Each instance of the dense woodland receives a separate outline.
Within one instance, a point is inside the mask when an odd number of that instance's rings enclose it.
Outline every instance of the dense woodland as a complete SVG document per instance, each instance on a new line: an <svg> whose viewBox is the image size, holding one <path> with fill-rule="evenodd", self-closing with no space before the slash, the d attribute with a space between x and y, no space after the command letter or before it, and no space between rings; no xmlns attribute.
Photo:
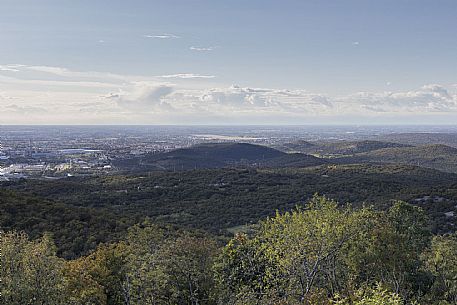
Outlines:
<svg viewBox="0 0 457 305"><path fill-rule="evenodd" d="M56 255L56 248L50 235L46 234L40 238L32 240L23 232L11 231L2 233L0 238L2 283L2 304L246 304L455 304L457 300L457 234L431 235L426 215L421 208L397 201L386 211L378 211L370 207L354 208L348 205L342 206L324 197L315 196L306 205L261 221L249 234L239 233L223 246L210 235L193 231L184 232L158 226L148 221L130 227L127 234L117 242L99 245L91 254L67 261Z"/></svg>
<svg viewBox="0 0 457 305"><path fill-rule="evenodd" d="M457 243L454 214L457 210L457 174L408 164L413 161L394 163L390 160L357 163L353 156L365 154L380 155L387 150L407 149L413 154L417 149L411 146L367 141L340 145L338 156L327 156L322 159L304 154L289 154L252 145L208 145L189 150L168 153L163 156L149 156L151 162L130 160L140 166L133 170L100 176L72 177L60 179L27 179L0 183L0 205L2 304L389 304L457 304ZM184 159L189 165L205 161L205 155L210 162L192 169L174 170ZM309 148L317 145L303 142L296 145ZM157 169L157 161L172 168ZM421 152L420 158L428 157L427 153ZM346 165L343 159L355 161Z"/></svg>
<svg viewBox="0 0 457 305"><path fill-rule="evenodd" d="M119 175L82 178L75 177L59 180L27 180L2 184L0 226L6 230L24 230L34 238L46 231L53 232L60 256L71 258L90 252L99 243L118 239L128 227L149 217L154 223L175 225L180 227L201 229L215 235L229 237L234 232L245 229L258 221L274 215L276 211L284 212L292 209L297 205L302 205L316 193L323 194L342 203L349 202L359 207L364 204L373 205L380 209L389 207L392 200L402 200L421 206L430 218L433 233L445 233L454 230L455 217L448 217L445 213L456 211L457 199L457 175L418 167L399 165L329 165L305 168L271 169L213 169L178 172L151 172L134 175Z"/></svg>

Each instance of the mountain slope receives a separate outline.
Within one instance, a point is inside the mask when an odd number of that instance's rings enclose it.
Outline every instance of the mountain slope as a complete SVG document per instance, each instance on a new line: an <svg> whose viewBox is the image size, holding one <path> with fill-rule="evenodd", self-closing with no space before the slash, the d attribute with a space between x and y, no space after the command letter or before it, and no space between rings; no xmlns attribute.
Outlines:
<svg viewBox="0 0 457 305"><path fill-rule="evenodd" d="M434 144L430 145L426 145L413 147L406 147L386 148L364 153L356 154L355 156L342 158L336 160L340 163L364 163L368 162L383 163L393 163L413 165L436 169L448 172L457 172L457 148L452 147L440 144Z"/></svg>
<svg viewBox="0 0 457 305"><path fill-rule="evenodd" d="M329 162L324 159L320 158L310 155L299 153L290 153L277 158L271 159L261 163L261 167L265 167L280 168L284 167L297 168L307 167L328 164Z"/></svg>
<svg viewBox="0 0 457 305"><path fill-rule="evenodd" d="M429 209L431 218L436 219L436 230L447 233L451 228L446 224L453 220L445 216L445 212L454 211L454 207L457 203L457 174L440 172L436 170L407 165L387 164L357 164L343 165L325 164L327 165L299 168L265 168L243 169L224 168L177 172L163 171L93 177L68 178L57 180L32 180L21 183L11 183L4 186L22 193L34 194L50 201L58 201L71 208L80 206L99 211L107 211L116 214L122 223L127 223L127 219L141 219L149 216L154 222L172 224L182 227L192 227L209 231L216 234L223 234L230 228L256 222L260 219L274 215L276 211L286 211L304 203L316 193L344 202L373 204L380 208L389 204L390 200L396 199L414 202L418 198L439 196L447 199L440 202L421 203L421 207ZM87 230L85 224L81 224L76 227L69 227L68 232L80 237ZM107 212L105 218L98 219L104 227L111 218ZM78 212L86 209L72 209L73 217L79 220ZM73 221L65 216L63 224L73 225ZM112 235L109 230L101 229L103 236ZM62 223L56 222L56 226L49 225L57 231ZM36 212L43 217L51 217L46 213ZM21 210L21 214L26 215L27 210ZM31 208L30 203L22 206ZM0 219L4 212L0 210Z"/></svg>
<svg viewBox="0 0 457 305"><path fill-rule="evenodd" d="M314 142L299 141L291 143L286 143L280 148L285 151L292 151L325 156L342 155L351 155L366 152L387 148L395 148L408 147L409 145L397 143L368 140L361 141L336 141Z"/></svg>
<svg viewBox="0 0 457 305"><path fill-rule="evenodd" d="M269 147L245 143L206 143L158 154L150 154L134 160L130 160L122 165L126 169L137 168L143 170L184 170L218 168L234 166L277 167L295 166L299 167L319 165L326 163L325 161L315 157L303 154L289 154Z"/></svg>
<svg viewBox="0 0 457 305"><path fill-rule="evenodd" d="M97 208L79 207L72 205L68 205L49 199L38 197L29 193L16 192L0 189L0 231L17 230L23 230L28 233L31 238L36 238L47 232L51 233L59 249L58 254L67 258L72 258L88 252L96 247L99 243L111 241L124 233L128 226L133 224L139 220L132 217L127 217L116 215L113 212L103 208Z"/></svg>

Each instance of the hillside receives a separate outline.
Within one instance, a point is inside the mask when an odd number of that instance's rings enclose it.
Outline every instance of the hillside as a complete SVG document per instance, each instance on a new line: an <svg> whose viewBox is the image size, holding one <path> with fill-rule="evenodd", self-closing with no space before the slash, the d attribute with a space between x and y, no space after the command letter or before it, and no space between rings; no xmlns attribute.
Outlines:
<svg viewBox="0 0 457 305"><path fill-rule="evenodd" d="M269 147L244 143L207 143L157 154L150 154L132 160L118 161L116 165L121 168L126 169L170 171L229 167L250 166L260 167L265 166L279 166L277 167L292 166L312 166L322 164L326 162L314 157L301 154L291 155Z"/></svg>
<svg viewBox="0 0 457 305"><path fill-rule="evenodd" d="M283 145L278 146L278 150L279 149L290 152L299 152L312 151L312 149L318 145L311 142L302 140L301 140L293 142L287 143L281 144Z"/></svg>
<svg viewBox="0 0 457 305"><path fill-rule="evenodd" d="M300 141L292 143L287 143L282 146L281 149L288 152L292 151L328 157L351 155L387 148L395 148L408 147L409 145L397 143L368 140L361 141L326 141L312 142Z"/></svg>
<svg viewBox="0 0 457 305"><path fill-rule="evenodd" d="M299 153L289 153L279 157L267 160L261 163L261 167L265 167L280 168L285 167L298 168L328 164L329 162L322 158L320 158L310 155Z"/></svg>
<svg viewBox="0 0 457 305"><path fill-rule="evenodd" d="M193 156L201 158L206 158L223 162L238 162L244 160L252 161L275 158L284 155L284 153L274 149L259 145L255 145L246 143L208 143L206 144L199 144L188 148L178 149L167 153L164 155L171 157Z"/></svg>
<svg viewBox="0 0 457 305"><path fill-rule="evenodd" d="M42 198L37 196L33 196L28 193L15 192L4 190L0 190L0 230L24 230L31 238L36 238L47 232L51 233L59 250L59 255L70 258L86 253L95 248L98 244L114 240L118 238L125 231L127 227L139 221L140 218L118 216L112 212L102 208L90 208L64 204L56 201Z"/></svg>
<svg viewBox="0 0 457 305"><path fill-rule="evenodd" d="M447 172L457 172L457 148L452 147L440 144L433 144L414 147L402 147L381 149L365 153L358 154L352 157L342 158L338 159L338 162L349 163L363 163L367 162L386 163L393 163L414 165L429 168L431 168Z"/></svg>
<svg viewBox="0 0 457 305"><path fill-rule="evenodd" d="M135 174L80 178L76 177L50 181L46 180L34 180L5 184L1 187L44 198L49 201L110 212L122 219L140 219L147 216L158 222L202 229L218 234L227 234L227 229L256 222L260 219L274 215L276 210L283 211L289 210L298 204L302 204L316 193L329 196L342 202L351 202L359 205L364 203L373 204L380 208L388 205L390 200L397 199L413 202L417 199L426 196L438 195L447 201L430 202L423 206L430 209L432 218L437 222L435 230L440 232L449 230L449 222L444 213L449 212L457 202L457 175L413 166L389 164L379 165L371 164L352 164L348 165L327 165L299 168L230 169L228 168L197 170L179 172L147 172Z"/></svg>
<svg viewBox="0 0 457 305"><path fill-rule="evenodd" d="M149 156L134 161L126 167L135 171L100 176L70 177L57 180L23 180L0 183L0 222L0 229L26 230L33 238L47 231L54 233L61 256L71 257L88 252L98 243L117 239L128 226L149 217L156 223L169 224L184 228L202 229L217 235L226 236L242 227L304 203L316 193L328 196L341 202L351 202L357 205L372 204L379 208L387 207L391 200L404 200L419 205L426 210L433 221L433 231L442 233L454 230L454 216L448 216L457 211L457 175L443 171L456 172L457 149L442 145L430 145L418 147L403 146L378 149L340 158L324 159L300 153L285 153L271 148L248 144L225 143L221 144L206 144ZM338 149L361 151L391 144L372 142L358 142L355 148L346 143Z"/></svg>
<svg viewBox="0 0 457 305"><path fill-rule="evenodd" d="M457 135L454 133L441 133L423 132L419 133L397 133L379 136L379 141L387 141L417 146L420 145L441 144L457 148Z"/></svg>

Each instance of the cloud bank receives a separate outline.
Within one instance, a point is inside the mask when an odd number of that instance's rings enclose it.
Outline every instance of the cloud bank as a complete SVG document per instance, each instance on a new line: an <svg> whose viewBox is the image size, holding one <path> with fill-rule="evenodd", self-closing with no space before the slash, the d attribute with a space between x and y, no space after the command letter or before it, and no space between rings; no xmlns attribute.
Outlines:
<svg viewBox="0 0 457 305"><path fill-rule="evenodd" d="M386 122L411 123L427 121L431 123L454 122L457 115L457 85L428 84L414 90L375 92L358 92L342 96L333 96L323 93L313 93L304 89L272 88L259 88L246 86L214 84L215 76L195 73L185 73L146 77L90 71L76 71L60 67L17 65L0 65L0 124L219 124L266 124L347 123Z"/></svg>

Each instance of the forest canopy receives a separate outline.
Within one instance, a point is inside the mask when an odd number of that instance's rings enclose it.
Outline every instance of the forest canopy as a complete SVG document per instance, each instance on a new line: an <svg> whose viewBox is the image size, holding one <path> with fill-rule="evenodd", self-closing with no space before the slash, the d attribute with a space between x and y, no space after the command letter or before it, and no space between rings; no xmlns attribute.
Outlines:
<svg viewBox="0 0 457 305"><path fill-rule="evenodd" d="M127 234L117 242L101 244L89 254L69 261L58 257L51 236L47 234L32 240L23 232L10 231L1 233L1 286L2 304L243 304L455 304L457 300L457 234L431 235L427 216L421 208L402 202L395 202L388 210L379 211L369 207L355 208L349 205L339 205L328 198L315 196L305 205L260 221L249 234L237 234L225 245L211 235L195 231L179 231L159 226L149 221L129 227Z"/></svg>

